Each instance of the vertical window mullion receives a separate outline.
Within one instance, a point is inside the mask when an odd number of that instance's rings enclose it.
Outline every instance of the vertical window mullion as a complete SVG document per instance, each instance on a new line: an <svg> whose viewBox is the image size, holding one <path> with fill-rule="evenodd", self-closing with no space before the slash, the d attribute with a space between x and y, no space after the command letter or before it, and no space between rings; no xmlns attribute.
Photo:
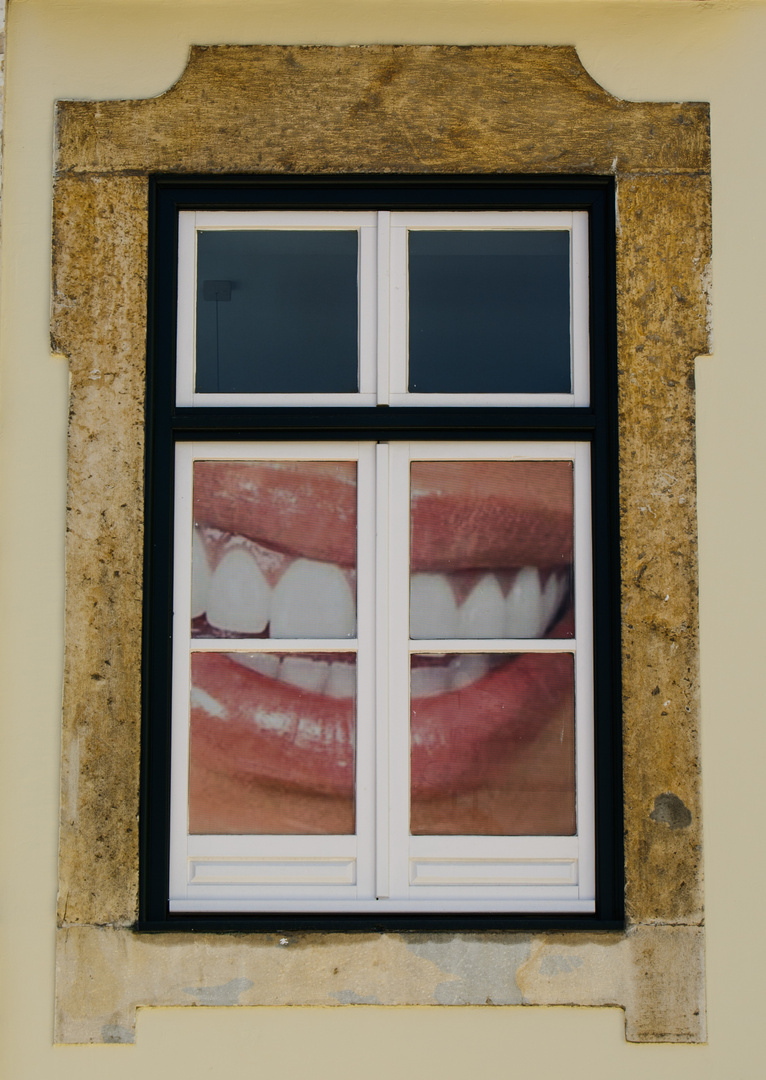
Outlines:
<svg viewBox="0 0 766 1080"><path fill-rule="evenodd" d="M363 443L359 445L357 463L357 570L356 735L355 791L357 893L360 898L372 898L375 894L376 771L377 748L375 735L376 693L376 574L375 535L376 525L374 445Z"/></svg>
<svg viewBox="0 0 766 1080"><path fill-rule="evenodd" d="M389 482L389 443L379 443L376 447L376 520L375 524L376 544L375 554L376 562L375 616L376 622L376 664L375 677L376 699L376 843L375 847L376 869L375 894L377 898L387 898L390 894L389 868L390 852L390 834L389 811L390 807L389 730L389 536L388 528L390 491Z"/></svg>
<svg viewBox="0 0 766 1080"><path fill-rule="evenodd" d="M397 224L390 227L390 282L389 299L390 337L390 394L400 397L408 392L408 294L407 261L408 230L403 224Z"/></svg>
<svg viewBox="0 0 766 1080"><path fill-rule="evenodd" d="M197 264L196 247L197 234L196 227L196 211L181 211L178 216L178 268L177 277L178 285L176 339L176 360L177 380L176 399L179 406L192 406L194 397L195 363L195 309Z"/></svg>
<svg viewBox="0 0 766 1080"><path fill-rule="evenodd" d="M375 394L378 376L376 372L376 355L380 354L379 338L380 332L377 316L379 300L377 283L380 277L380 269L378 265L378 231L376 227L362 225L359 229L358 311L359 331L359 394Z"/></svg>
<svg viewBox="0 0 766 1080"><path fill-rule="evenodd" d="M188 871L187 856L189 773L189 694L191 663L188 634L181 632L181 627L187 625L190 608L191 548L189 541L193 527L192 477L194 444L178 444L175 449L174 572L174 599L172 705L173 726L171 742L171 798L170 817L171 831L170 854L170 898L186 897L188 890Z"/></svg>
<svg viewBox="0 0 766 1080"><path fill-rule="evenodd" d="M390 219L391 215L389 211L379 211L377 215L377 405L388 405L390 400L390 357L391 341L390 318L390 272L391 268L390 251Z"/></svg>
<svg viewBox="0 0 766 1080"><path fill-rule="evenodd" d="M595 898L595 843L594 701L593 592L591 457L590 443L575 443L574 498L574 583L575 639L578 645L575 655L575 742L577 835L579 840L579 882L581 899Z"/></svg>
<svg viewBox="0 0 766 1080"><path fill-rule="evenodd" d="M389 570L388 595L389 625L388 673L389 677L389 797L390 895L392 899L404 899L409 891L410 747L409 635L409 607L410 483L409 479L410 443L399 442L389 445L389 517L388 524Z"/></svg>
<svg viewBox="0 0 766 1080"><path fill-rule="evenodd" d="M575 407L589 405L590 392L589 379L590 347L589 320L589 268L588 215L586 211L572 212L570 248L571 268L571 292L570 296L571 324L572 386Z"/></svg>

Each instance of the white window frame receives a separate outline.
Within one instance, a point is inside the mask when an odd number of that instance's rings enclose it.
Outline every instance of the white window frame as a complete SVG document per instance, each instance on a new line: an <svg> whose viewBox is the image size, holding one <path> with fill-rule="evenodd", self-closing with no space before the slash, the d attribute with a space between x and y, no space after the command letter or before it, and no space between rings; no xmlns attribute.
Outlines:
<svg viewBox="0 0 766 1080"><path fill-rule="evenodd" d="M180 407L231 407L336 405L463 406L567 407L586 406L589 402L589 297L588 216L586 211L439 211L430 212L352 211L183 211L179 212L176 405ZM568 231L570 235L570 325L572 393L409 393L408 384L407 234L409 230L472 230ZM263 230L356 230L359 235L359 393L308 393L196 393L195 385L197 266L197 239L200 231Z"/></svg>
<svg viewBox="0 0 766 1080"><path fill-rule="evenodd" d="M355 911L404 912L593 912L595 908L595 842L593 744L592 564L591 543L590 448L586 442L399 442L388 444L345 442L226 442L178 443L176 453L175 551L170 891L170 912ZM190 835L188 829L190 657L192 651L354 651L357 656L356 834L351 836L238 836ZM568 652L575 657L576 836L409 836L409 655L426 652ZM358 466L357 639L303 639L190 639L193 460L357 460ZM413 460L570 460L574 466L574 637L563 639L441 639L429 641L409 639L409 470Z"/></svg>

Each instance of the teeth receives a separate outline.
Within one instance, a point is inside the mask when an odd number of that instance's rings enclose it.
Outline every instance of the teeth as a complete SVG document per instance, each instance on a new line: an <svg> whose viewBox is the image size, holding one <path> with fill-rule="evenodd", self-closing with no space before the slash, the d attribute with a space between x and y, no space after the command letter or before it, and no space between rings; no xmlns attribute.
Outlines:
<svg viewBox="0 0 766 1080"><path fill-rule="evenodd" d="M497 579L493 574L487 573L479 580L460 608L459 617L458 637L471 638L499 638L503 636L505 624L505 601Z"/></svg>
<svg viewBox="0 0 766 1080"><path fill-rule="evenodd" d="M324 690L325 695L335 698L354 698L356 689L356 680L355 665L339 662L335 662L330 665L329 677Z"/></svg>
<svg viewBox="0 0 766 1080"><path fill-rule="evenodd" d="M229 653L229 658L240 665L271 679L338 699L349 699L354 697L356 688L355 667L352 663L317 660L311 657L293 656L281 657L266 653Z"/></svg>
<svg viewBox="0 0 766 1080"><path fill-rule="evenodd" d="M431 666L427 667L419 667L411 669L411 697L420 698L434 696L441 694L452 688L451 683L451 674L448 666Z"/></svg>
<svg viewBox="0 0 766 1080"><path fill-rule="evenodd" d="M280 671L281 680L287 684L318 693L322 692L328 679L330 664L326 662L304 657L289 656L283 658Z"/></svg>
<svg viewBox="0 0 766 1080"><path fill-rule="evenodd" d="M458 628L458 612L453 592L445 575L434 573L417 573L412 575L410 591L410 636L415 639L456 637Z"/></svg>
<svg viewBox="0 0 766 1080"><path fill-rule="evenodd" d="M206 551L198 530L195 528L193 532L192 564L191 605L191 618L197 618L204 614L207 609L211 576Z"/></svg>
<svg viewBox="0 0 766 1080"><path fill-rule="evenodd" d="M252 670L268 678L275 679L279 679L280 667L280 658L274 655L263 653L254 653L250 654L240 653L235 654L230 654L231 658L239 664Z"/></svg>
<svg viewBox="0 0 766 1080"><path fill-rule="evenodd" d="M466 687L477 681L487 673L490 665L487 657L481 654L468 654L458 657L451 661L450 665L451 683L451 688L455 690Z"/></svg>
<svg viewBox="0 0 766 1080"><path fill-rule="evenodd" d="M244 548L240 547L227 551L213 573L210 581L207 617L211 625L226 631L242 633L259 633L264 630L269 620L270 590L265 578L252 556Z"/></svg>
<svg viewBox="0 0 766 1080"><path fill-rule="evenodd" d="M537 638L544 632L547 622L543 612L539 570L532 567L525 567L518 574L506 599L506 612L505 635L514 638Z"/></svg>
<svg viewBox="0 0 766 1080"><path fill-rule="evenodd" d="M302 637L353 637L355 629L355 609L352 591L341 570L333 564L304 559L298 559L290 565L275 587L272 597L271 624L271 638Z"/></svg>
<svg viewBox="0 0 766 1080"><path fill-rule="evenodd" d="M202 534L195 527L193 535L191 597L192 619L206 613L212 626L231 633L261 634L268 626L271 638L309 637L326 638L354 636L355 629L355 606L353 588L344 572L334 564L299 558L288 565L272 591L254 555L242 541L228 548L212 572ZM543 588L538 568L526 567L518 571L506 599L502 596L510 571L484 572L458 608L452 585L460 592L464 587L449 574L430 572L412 574L410 589L411 638L540 638L547 630L569 592L569 577L565 570L549 573ZM324 693L342 698L355 695L355 671L348 672L349 664L340 664L337 675L327 671ZM272 669L253 668L274 677Z"/></svg>
<svg viewBox="0 0 766 1080"><path fill-rule="evenodd" d="M546 627L550 624L564 597L568 585L566 576L554 573L549 576L542 594L542 606L544 622Z"/></svg>

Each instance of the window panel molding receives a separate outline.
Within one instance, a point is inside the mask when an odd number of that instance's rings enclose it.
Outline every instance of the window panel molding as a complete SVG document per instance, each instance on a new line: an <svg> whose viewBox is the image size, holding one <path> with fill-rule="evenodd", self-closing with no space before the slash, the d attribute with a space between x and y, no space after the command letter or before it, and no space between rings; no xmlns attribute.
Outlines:
<svg viewBox="0 0 766 1080"><path fill-rule="evenodd" d="M570 47L371 47L356 48L196 47L181 80L163 96L140 102L62 102L57 109L52 346L69 358L72 382L69 446L69 513L56 1036L61 1042L98 1041L118 1023L131 1041L137 1005L193 1003L184 987L227 984L235 975L250 980L239 1004L300 1003L311 985L313 1004L353 1000L433 1004L451 963L440 935L387 934L352 937L295 930L301 956L286 979L279 936L175 936L135 933L138 853L143 464L144 385L149 174L241 174L313 174L335 180L345 174L471 175L489 183L547 175L551 202L560 176L612 176L617 198L617 331L622 561L626 929L594 936L551 930L525 933L456 936L470 967L509 982L506 1002L623 1006L629 1040L694 1042L704 1040L704 951L699 774L693 360L708 350L706 289L710 250L709 122L706 104L618 102L592 81ZM673 829L653 809L671 794L683 801L691 823ZM444 100L463 134L457 143L438 119ZM605 557L613 538L594 534L594 561ZM548 972L564 952L567 970L553 979ZM474 1002L468 982L454 1000ZM414 160L413 147L427 147L427 160ZM81 996L85 967L93 991ZM512 952L514 976L502 976Z"/></svg>

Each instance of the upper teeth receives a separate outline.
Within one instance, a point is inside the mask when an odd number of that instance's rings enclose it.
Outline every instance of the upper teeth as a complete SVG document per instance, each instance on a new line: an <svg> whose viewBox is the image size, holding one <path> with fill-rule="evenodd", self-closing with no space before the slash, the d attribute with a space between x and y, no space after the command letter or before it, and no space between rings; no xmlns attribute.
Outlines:
<svg viewBox="0 0 766 1080"><path fill-rule="evenodd" d="M475 585L462 604L458 606L446 574L418 573L412 575L410 595L410 635L415 639L476 638L539 638L545 633L568 591L568 577L566 573L552 573L543 588L539 570L534 567L525 567L519 571L506 598L494 573L487 573Z"/></svg>
<svg viewBox="0 0 766 1080"><path fill-rule="evenodd" d="M220 561L211 569L207 548L197 528L193 540L191 604L193 618L206 614L209 624L225 632L254 635L263 633L268 627L271 638L352 638L355 633L355 600L349 572L333 564L301 558L291 560L274 584L275 573L257 560L255 550L246 540L238 539L225 543ZM508 574L484 573L459 605L448 573L413 573L410 588L410 634L413 639L484 638L539 638L545 633L569 590L567 571L550 573L544 585L537 567L525 567L518 571L508 593Z"/></svg>
<svg viewBox="0 0 766 1080"><path fill-rule="evenodd" d="M353 637L355 630L355 603L351 589L341 570L333 564L304 559L298 559L290 565L277 584L271 596L271 636L280 638L297 637Z"/></svg>
<svg viewBox="0 0 766 1080"><path fill-rule="evenodd" d="M209 623L220 630L244 634L260 634L270 625L270 637L351 638L355 632L355 604L352 589L342 570L333 564L300 558L291 562L272 589L248 545L244 541L227 547L215 569L211 571L205 544L195 528L192 564L192 618L206 614Z"/></svg>
<svg viewBox="0 0 766 1080"><path fill-rule="evenodd" d="M263 574L248 551L240 547L227 551L210 577L207 617L209 622L220 629L244 633L261 633L269 622L269 606L270 590Z"/></svg>

